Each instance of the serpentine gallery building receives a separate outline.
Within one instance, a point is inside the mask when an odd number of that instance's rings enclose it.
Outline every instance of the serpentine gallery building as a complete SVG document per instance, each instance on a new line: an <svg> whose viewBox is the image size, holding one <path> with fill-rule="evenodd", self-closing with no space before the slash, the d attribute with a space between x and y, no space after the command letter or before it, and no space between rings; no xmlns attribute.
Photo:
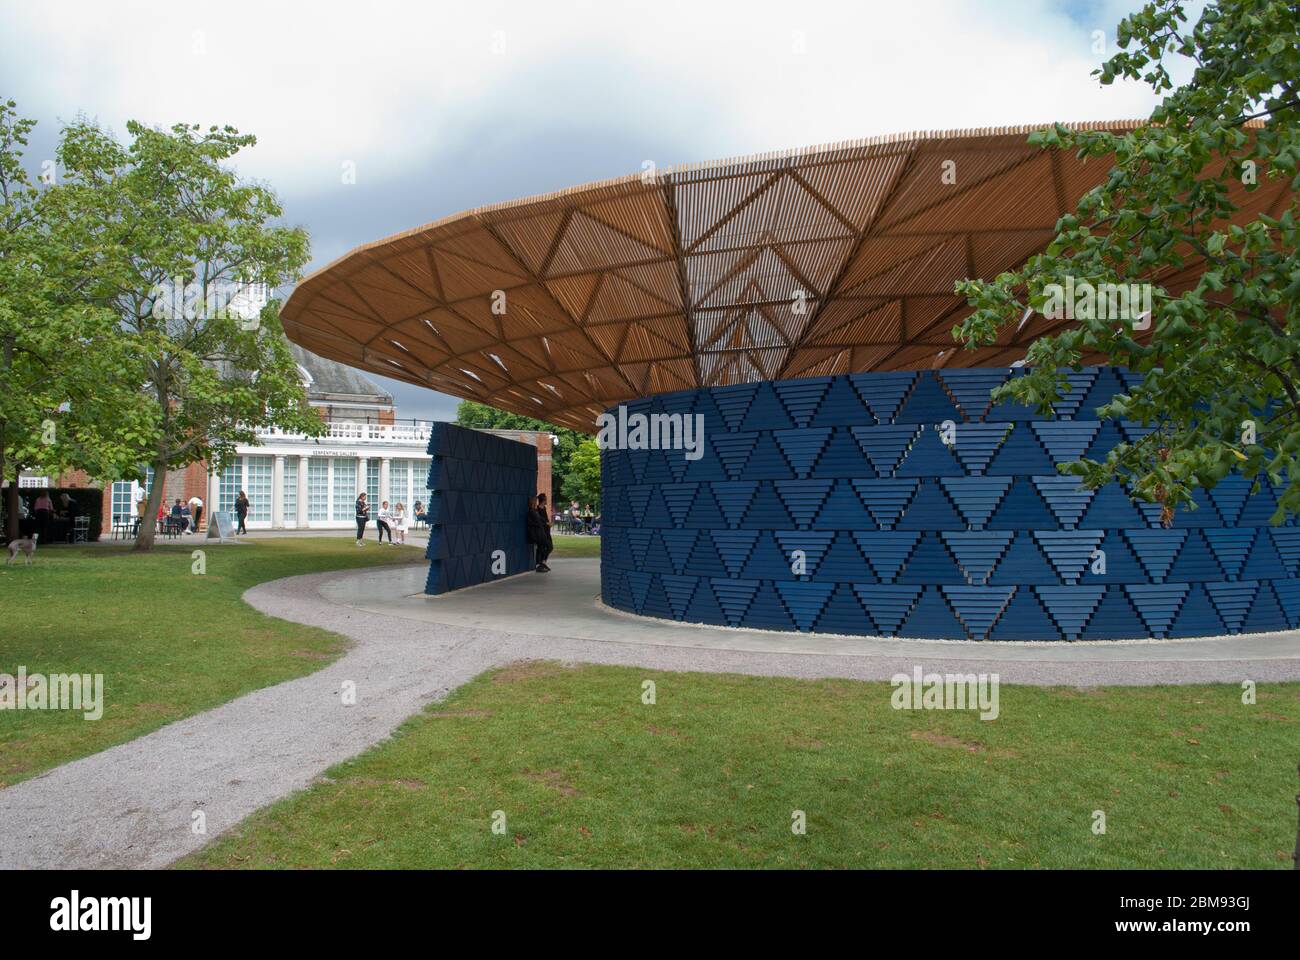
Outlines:
<svg viewBox="0 0 1300 960"><path fill-rule="evenodd" d="M1110 164L1026 145L1027 128L905 135L659 170L465 212L359 248L302 281L282 310L288 337L317 354L357 367L602 436L602 597L604 604L645 616L752 628L967 640L1061 640L1201 636L1300 626L1300 526L1269 526L1277 491L1230 476L1164 529L1156 506L1130 500L1118 486L1087 492L1055 465L1142 436L1151 425L1099 420L1095 409L1136 382L1125 369L1092 365L1069 373L1070 390L1049 414L990 400L990 391L1017 373L1029 343L1071 321L1033 314L987 349L959 350L950 331L971 309L954 291L955 281L1014 269L1049 243L1058 218L1104 178ZM430 540L430 593L531 568L522 541L526 458L447 426L430 438L432 506L439 524ZM1234 196L1242 218L1280 211L1291 195L1280 181ZM1203 264L1190 259L1182 270L1149 278L1175 294L1194 284Z"/></svg>

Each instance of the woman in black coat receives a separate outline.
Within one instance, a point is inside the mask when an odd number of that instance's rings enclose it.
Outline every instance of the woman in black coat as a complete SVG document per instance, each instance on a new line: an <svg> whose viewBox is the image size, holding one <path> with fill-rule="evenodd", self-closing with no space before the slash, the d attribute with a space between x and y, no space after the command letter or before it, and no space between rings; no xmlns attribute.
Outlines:
<svg viewBox="0 0 1300 960"><path fill-rule="evenodd" d="M367 501L367 493L362 490L357 497L355 506L356 510L355 516L357 527L357 545L362 546L364 542L364 532L369 516L370 510Z"/></svg>
<svg viewBox="0 0 1300 960"><path fill-rule="evenodd" d="M527 542L536 548L536 572L549 572L550 568L545 562L553 548L551 537L547 522L544 501L539 497L529 498L526 519L526 528Z"/></svg>
<svg viewBox="0 0 1300 960"><path fill-rule="evenodd" d="M249 501L244 491L240 490L235 502L235 509L237 516L238 524L236 534L247 534L245 523L249 509ZM179 506L180 501L176 500Z"/></svg>

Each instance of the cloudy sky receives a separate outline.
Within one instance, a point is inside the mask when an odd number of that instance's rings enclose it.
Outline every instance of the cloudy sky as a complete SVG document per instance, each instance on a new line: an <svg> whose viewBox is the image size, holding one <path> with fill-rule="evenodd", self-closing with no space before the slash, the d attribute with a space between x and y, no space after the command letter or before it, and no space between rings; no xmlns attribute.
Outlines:
<svg viewBox="0 0 1300 960"><path fill-rule="evenodd" d="M446 2L126 2L64 0L57 4L9 5L3 16L0 97L17 100L20 113L41 122L27 157L35 169L51 152L59 123L84 114L121 133L127 120L229 124L257 135L259 144L238 158L241 174L268 182L281 195L288 220L311 231L314 268L355 246L472 207L638 171L647 159L660 166L903 131L1145 116L1155 103L1144 86L1101 87L1089 73L1114 47L1114 26L1141 0L798 0L725 0ZM400 416L451 418L455 399L379 377L397 397Z"/></svg>

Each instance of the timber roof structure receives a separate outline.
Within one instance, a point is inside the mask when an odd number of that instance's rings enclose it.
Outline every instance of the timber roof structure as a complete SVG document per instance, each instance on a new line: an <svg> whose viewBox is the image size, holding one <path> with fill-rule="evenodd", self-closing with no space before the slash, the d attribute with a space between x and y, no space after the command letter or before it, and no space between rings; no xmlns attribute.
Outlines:
<svg viewBox="0 0 1300 960"><path fill-rule="evenodd" d="M591 433L598 413L625 400L689 388L832 374L961 366L1005 366L1022 357L1030 341L1068 322L1034 315L991 347L970 352L957 347L949 332L971 309L953 291L955 281L1013 270L1051 241L1058 218L1107 175L1109 163L1027 145L1026 136L1039 126L906 134L652 171L464 212L357 248L303 280L281 310L289 339L325 358ZM1235 197L1243 217L1280 211L1288 190L1281 181ZM1195 280L1202 264L1191 259L1180 273L1155 278L1174 292ZM1075 129L1132 130L1137 121L1078 124Z"/></svg>

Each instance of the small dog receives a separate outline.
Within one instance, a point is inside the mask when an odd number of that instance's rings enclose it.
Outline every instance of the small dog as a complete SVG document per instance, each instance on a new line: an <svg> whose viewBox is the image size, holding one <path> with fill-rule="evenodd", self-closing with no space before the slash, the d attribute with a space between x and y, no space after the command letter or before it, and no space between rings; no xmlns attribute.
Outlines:
<svg viewBox="0 0 1300 960"><path fill-rule="evenodd" d="M26 564L31 565L37 546L37 540L35 536L28 538L15 539L8 544L8 557L6 561L6 566L14 561L21 550L24 555Z"/></svg>

